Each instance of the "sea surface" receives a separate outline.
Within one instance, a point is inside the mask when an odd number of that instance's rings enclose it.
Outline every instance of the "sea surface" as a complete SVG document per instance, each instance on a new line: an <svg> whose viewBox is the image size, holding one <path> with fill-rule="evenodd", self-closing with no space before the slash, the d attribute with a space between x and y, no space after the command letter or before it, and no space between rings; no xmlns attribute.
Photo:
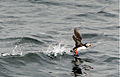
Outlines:
<svg viewBox="0 0 120 77"><path fill-rule="evenodd" d="M79 56L84 62L80 63L80 67L85 74L76 77L119 77L119 67L118 63L120 62L119 53L119 34L118 30L120 27L118 23L119 15L119 9L118 5L119 1L117 0L0 0L0 55L1 53L0 60L0 77L74 77L72 70L73 66L72 62L73 58L73 54L69 52L74 46L74 42L72 38L74 28L76 27L82 36L83 38L82 42L85 43L87 42L92 44L92 47L87 48L86 50L82 50L79 54ZM88 65L94 69L86 70L81 66Z"/></svg>

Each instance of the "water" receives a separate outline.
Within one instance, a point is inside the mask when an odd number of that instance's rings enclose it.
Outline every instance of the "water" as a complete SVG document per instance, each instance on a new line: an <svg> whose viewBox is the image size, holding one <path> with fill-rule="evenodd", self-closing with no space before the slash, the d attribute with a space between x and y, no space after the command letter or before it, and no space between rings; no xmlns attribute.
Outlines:
<svg viewBox="0 0 120 77"><path fill-rule="evenodd" d="M83 64L92 66L95 69L89 70L83 70L88 74L84 76L77 76L80 77L119 77L118 72L118 65L119 59L118 54L119 52L118 47L119 49L118 43L119 39L117 38L119 37L118 30L120 28L118 24L118 4L118 0L68 0L70 1L62 0L0 0L0 53L3 53L7 55L5 56L1 56L0 59L0 77L74 77L72 71L73 64L70 62L74 59L73 58L72 54L68 51L74 47L74 41L72 40L73 30L76 26L83 37L82 43L86 43L87 42L92 43L93 47L86 49L88 50L81 51L80 56L80 58L82 58L84 62ZM51 57L51 53L53 54Z"/></svg>

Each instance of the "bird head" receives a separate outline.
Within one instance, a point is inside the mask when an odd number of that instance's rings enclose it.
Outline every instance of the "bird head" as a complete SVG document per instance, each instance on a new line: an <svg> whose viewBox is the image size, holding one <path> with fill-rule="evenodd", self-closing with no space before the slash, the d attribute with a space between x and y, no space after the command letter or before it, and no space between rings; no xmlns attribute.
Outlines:
<svg viewBox="0 0 120 77"><path fill-rule="evenodd" d="M88 43L84 44L87 46L85 47L92 47L92 44Z"/></svg>

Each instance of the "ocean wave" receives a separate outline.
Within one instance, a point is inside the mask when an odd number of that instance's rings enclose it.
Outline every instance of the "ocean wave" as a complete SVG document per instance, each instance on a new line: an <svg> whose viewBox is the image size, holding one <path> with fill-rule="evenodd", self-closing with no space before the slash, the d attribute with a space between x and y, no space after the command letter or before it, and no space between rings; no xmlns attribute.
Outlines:
<svg viewBox="0 0 120 77"><path fill-rule="evenodd" d="M11 38L6 38L0 39L0 41L11 41L20 40L15 43L17 44L30 43L40 44L44 44L44 42L34 38L30 37L15 37Z"/></svg>
<svg viewBox="0 0 120 77"><path fill-rule="evenodd" d="M108 55L102 55L98 57L102 62L110 63L115 64L113 63L118 63L119 58L117 57L112 56Z"/></svg>
<svg viewBox="0 0 120 77"><path fill-rule="evenodd" d="M84 33L86 34L82 34L83 38L92 38L100 36L99 34L95 33Z"/></svg>
<svg viewBox="0 0 120 77"><path fill-rule="evenodd" d="M70 48L68 48L66 45L60 42L60 43L53 43L49 45L49 47L47 49L41 50L40 51L29 51L28 52L27 51L25 52L21 50L21 48L20 48L22 46L16 45L11 52L8 52L8 53L1 53L1 56L24 56L24 55L31 55L33 53L33 55L35 55L34 53L39 53L40 52L40 53L43 53L45 55L46 54L47 56L49 56L49 57L55 57L59 55L70 54ZM20 50L19 52L18 50ZM31 53L29 54L29 53ZM37 54L36 55L37 55Z"/></svg>
<svg viewBox="0 0 120 77"><path fill-rule="evenodd" d="M48 56L42 53L28 53L24 55L11 55L1 56L0 59L4 61L8 64L13 64L19 66L17 65L21 66L24 66L29 63L33 63L46 64L56 64L52 62L49 60L53 60L53 58L51 58Z"/></svg>
<svg viewBox="0 0 120 77"><path fill-rule="evenodd" d="M61 5L59 3L55 2L48 1L40 0L28 0L32 3L42 4L51 5L58 5L56 6Z"/></svg>
<svg viewBox="0 0 120 77"><path fill-rule="evenodd" d="M120 27L120 26L107 26L109 27L100 28L103 29L114 30L118 30Z"/></svg>
<svg viewBox="0 0 120 77"><path fill-rule="evenodd" d="M78 4L75 6L80 7L86 8L84 7L89 8L98 8L102 6L92 5L89 4L87 5Z"/></svg>
<svg viewBox="0 0 120 77"><path fill-rule="evenodd" d="M120 58L116 57L111 57L107 58L103 61L105 62L109 62L114 64L115 63L119 63L119 61L118 61Z"/></svg>
<svg viewBox="0 0 120 77"><path fill-rule="evenodd" d="M119 41L119 37L117 36L116 38L116 35L104 35L106 40L110 41L108 40L113 41Z"/></svg>
<svg viewBox="0 0 120 77"><path fill-rule="evenodd" d="M103 15L107 17L118 17L116 16L118 15L107 12L103 11L100 11L96 13L99 14Z"/></svg>

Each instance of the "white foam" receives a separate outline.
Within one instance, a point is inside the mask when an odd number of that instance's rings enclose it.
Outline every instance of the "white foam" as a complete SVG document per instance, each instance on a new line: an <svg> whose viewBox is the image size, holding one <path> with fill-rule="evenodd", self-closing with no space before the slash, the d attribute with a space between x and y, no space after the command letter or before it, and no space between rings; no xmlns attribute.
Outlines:
<svg viewBox="0 0 120 77"><path fill-rule="evenodd" d="M17 55L22 56L25 54L30 53L34 53L41 52L49 56L52 54L52 55L57 56L58 54L63 55L64 53L69 54L71 54L70 51L71 50L69 46L68 48L67 45L62 42L58 43L50 44L48 48L46 50L36 51L28 51L23 53L23 50L22 52L21 47L19 47L16 45L11 52L7 53L9 52L3 53L1 53L0 56L13 56Z"/></svg>
<svg viewBox="0 0 120 77"><path fill-rule="evenodd" d="M23 54L21 50L21 52L17 52L16 49L17 49L17 45L13 48L12 52L8 53L0 53L0 56L13 56L17 55L22 56Z"/></svg>
<svg viewBox="0 0 120 77"><path fill-rule="evenodd" d="M15 54L7 53L1 53L0 56L22 56L22 52L20 53Z"/></svg>
<svg viewBox="0 0 120 77"><path fill-rule="evenodd" d="M69 47L68 49L66 45L61 42L60 43L54 44L49 45L48 49L45 51L43 52L49 55L53 54L55 56L59 55L57 54L63 55L65 53L70 54L70 50Z"/></svg>

